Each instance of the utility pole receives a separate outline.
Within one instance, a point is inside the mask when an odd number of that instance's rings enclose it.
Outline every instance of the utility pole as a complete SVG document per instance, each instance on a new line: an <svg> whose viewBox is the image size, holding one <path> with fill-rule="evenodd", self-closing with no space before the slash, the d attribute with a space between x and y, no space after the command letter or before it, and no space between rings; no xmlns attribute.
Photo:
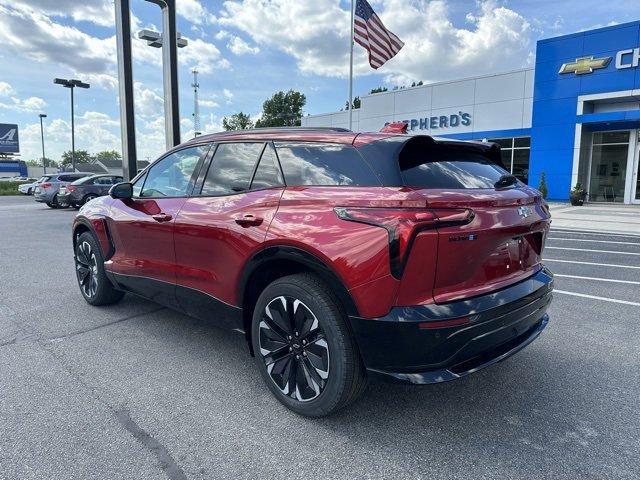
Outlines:
<svg viewBox="0 0 640 480"><path fill-rule="evenodd" d="M194 132L194 138L201 134L200 128L200 121L199 102L198 97L199 85L197 77L199 72L194 68L192 71L194 79L192 85L191 85L194 89L194 108L193 112Z"/></svg>
<svg viewBox="0 0 640 480"><path fill-rule="evenodd" d="M45 114L39 114L41 128L41 132L42 154L43 174L46 174L46 163L45 150L44 144L43 123L43 118L45 118L48 116Z"/></svg>

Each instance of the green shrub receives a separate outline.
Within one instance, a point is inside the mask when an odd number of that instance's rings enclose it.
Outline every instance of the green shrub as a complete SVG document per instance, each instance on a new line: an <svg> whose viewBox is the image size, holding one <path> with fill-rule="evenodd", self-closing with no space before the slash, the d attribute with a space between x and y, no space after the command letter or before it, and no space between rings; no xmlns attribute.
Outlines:
<svg viewBox="0 0 640 480"><path fill-rule="evenodd" d="M18 186L24 183L30 183L28 182L24 182L4 181L0 181L0 196L21 195L19 191L17 190Z"/></svg>
<svg viewBox="0 0 640 480"><path fill-rule="evenodd" d="M546 184L546 176L544 171L542 171L540 176L540 180L539 184L538 189L541 193L544 199L547 199L548 193L548 188Z"/></svg>

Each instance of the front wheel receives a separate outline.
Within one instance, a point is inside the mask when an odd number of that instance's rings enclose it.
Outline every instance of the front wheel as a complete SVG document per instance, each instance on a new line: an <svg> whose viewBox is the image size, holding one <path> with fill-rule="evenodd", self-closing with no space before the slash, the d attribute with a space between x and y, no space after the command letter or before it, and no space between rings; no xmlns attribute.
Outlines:
<svg viewBox="0 0 640 480"><path fill-rule="evenodd" d="M349 329L347 316L333 293L319 278L310 274L296 274L279 279L270 284L259 297L254 311L252 325L252 340L258 366L268 387L280 402L298 414L315 417L328 415L349 404L359 397L366 387L366 376L354 338Z"/></svg>
<svg viewBox="0 0 640 480"><path fill-rule="evenodd" d="M84 298L89 304L97 306L116 303L124 297L124 292L115 289L107 277L104 268L104 260L97 242L91 233L85 232L79 236L76 243L75 258L76 274L79 287Z"/></svg>

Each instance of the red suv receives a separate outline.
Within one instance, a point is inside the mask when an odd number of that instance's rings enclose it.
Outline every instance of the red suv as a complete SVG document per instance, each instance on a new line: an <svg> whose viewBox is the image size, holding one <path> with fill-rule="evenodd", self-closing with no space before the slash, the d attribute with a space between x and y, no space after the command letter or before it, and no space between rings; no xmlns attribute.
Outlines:
<svg viewBox="0 0 640 480"><path fill-rule="evenodd" d="M83 297L93 306L117 302L129 291L183 312L243 332L268 387L283 404L302 415L322 416L348 404L361 394L370 376L420 385L456 379L506 358L536 339L548 322L546 311L552 297L553 275L541 264L541 254L550 223L549 211L538 190L525 186L501 167L501 152L496 144L456 141L389 133L354 133L346 130L295 128L231 132L199 137L174 148L143 171L130 183L115 184L108 195L84 205L72 226L77 277Z"/></svg>

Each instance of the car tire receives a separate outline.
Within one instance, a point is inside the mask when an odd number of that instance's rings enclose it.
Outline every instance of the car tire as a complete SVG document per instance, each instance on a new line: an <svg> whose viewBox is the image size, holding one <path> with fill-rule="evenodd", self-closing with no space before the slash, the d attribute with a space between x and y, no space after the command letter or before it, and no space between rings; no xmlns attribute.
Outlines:
<svg viewBox="0 0 640 480"><path fill-rule="evenodd" d="M303 416L318 417L329 415L355 401L365 390L367 383L366 373L344 309L335 295L322 280L312 274L302 273L281 278L268 285L257 300L252 319L252 347L262 376L269 389L280 402L293 411Z"/></svg>
<svg viewBox="0 0 640 480"><path fill-rule="evenodd" d="M93 194L88 194L83 198L81 206L92 200L98 197L97 195Z"/></svg>
<svg viewBox="0 0 640 480"><path fill-rule="evenodd" d="M78 284L83 297L89 304L96 306L113 304L118 302L124 297L125 293L114 288L112 284L106 275L104 267L104 259L98 244L94 236L89 232L84 232L77 238L74 256Z"/></svg>

